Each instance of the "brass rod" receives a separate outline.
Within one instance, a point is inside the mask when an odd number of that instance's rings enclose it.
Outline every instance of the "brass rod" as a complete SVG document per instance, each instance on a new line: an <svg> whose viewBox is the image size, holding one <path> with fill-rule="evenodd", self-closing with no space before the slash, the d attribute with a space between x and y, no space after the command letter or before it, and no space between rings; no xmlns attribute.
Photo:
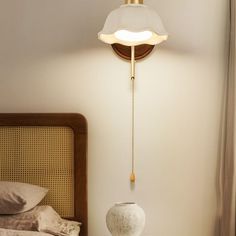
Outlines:
<svg viewBox="0 0 236 236"><path fill-rule="evenodd" d="M142 0L125 0L125 4L143 4L144 1Z"/></svg>
<svg viewBox="0 0 236 236"><path fill-rule="evenodd" d="M135 79L135 46L131 46L131 79Z"/></svg>
<svg viewBox="0 0 236 236"><path fill-rule="evenodd" d="M135 115L134 108L134 90L135 72L135 46L131 46L131 74L132 92L132 138L131 136L132 142L132 169L131 173L130 178L131 183L134 183L136 179L135 174L134 168L135 163L134 152L134 124L135 120L134 113Z"/></svg>

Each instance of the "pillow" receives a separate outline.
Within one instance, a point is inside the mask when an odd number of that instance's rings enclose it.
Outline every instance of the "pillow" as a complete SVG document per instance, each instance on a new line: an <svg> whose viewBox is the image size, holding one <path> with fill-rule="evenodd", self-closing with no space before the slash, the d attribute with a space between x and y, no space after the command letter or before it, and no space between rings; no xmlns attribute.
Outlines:
<svg viewBox="0 0 236 236"><path fill-rule="evenodd" d="M14 214L24 212L29 210L36 206L40 201L44 198L48 191L49 190L38 186L24 183L14 182L0 181L0 214Z"/></svg>
<svg viewBox="0 0 236 236"><path fill-rule="evenodd" d="M10 215L0 216L0 228L2 228L14 230L37 231L52 234L50 235L65 236L71 236L78 235L80 230L80 223L78 222L65 220L61 218L57 212L50 206L37 206L30 211L14 215Z"/></svg>

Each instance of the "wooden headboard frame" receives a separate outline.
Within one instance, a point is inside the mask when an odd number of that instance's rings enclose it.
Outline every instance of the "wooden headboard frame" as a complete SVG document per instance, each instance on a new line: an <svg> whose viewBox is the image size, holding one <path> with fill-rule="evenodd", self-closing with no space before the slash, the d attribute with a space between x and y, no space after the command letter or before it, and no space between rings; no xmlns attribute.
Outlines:
<svg viewBox="0 0 236 236"><path fill-rule="evenodd" d="M86 161L87 143L87 126L86 119L81 114L67 113L4 113L0 115L0 126L60 126L69 127L73 130L74 136L74 184L75 182L74 191L74 213L75 215L73 219L82 222L80 236L88 236L87 221L87 165Z"/></svg>

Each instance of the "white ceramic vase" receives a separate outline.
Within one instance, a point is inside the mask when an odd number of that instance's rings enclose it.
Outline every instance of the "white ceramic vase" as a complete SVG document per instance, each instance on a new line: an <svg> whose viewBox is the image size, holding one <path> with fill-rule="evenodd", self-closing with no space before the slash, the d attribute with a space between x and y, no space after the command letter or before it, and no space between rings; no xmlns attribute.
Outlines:
<svg viewBox="0 0 236 236"><path fill-rule="evenodd" d="M109 210L106 216L106 222L108 230L111 232L112 236L140 236L143 230L145 223L145 214L142 208L140 207L136 204L132 202L127 202L125 203L117 203L112 207Z"/></svg>

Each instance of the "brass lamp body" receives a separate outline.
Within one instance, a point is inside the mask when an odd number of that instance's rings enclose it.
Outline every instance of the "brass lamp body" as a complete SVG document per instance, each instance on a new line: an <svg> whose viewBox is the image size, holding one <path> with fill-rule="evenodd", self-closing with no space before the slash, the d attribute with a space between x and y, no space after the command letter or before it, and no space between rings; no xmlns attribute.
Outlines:
<svg viewBox="0 0 236 236"><path fill-rule="evenodd" d="M125 4L143 4L143 0L125 0Z"/></svg>

